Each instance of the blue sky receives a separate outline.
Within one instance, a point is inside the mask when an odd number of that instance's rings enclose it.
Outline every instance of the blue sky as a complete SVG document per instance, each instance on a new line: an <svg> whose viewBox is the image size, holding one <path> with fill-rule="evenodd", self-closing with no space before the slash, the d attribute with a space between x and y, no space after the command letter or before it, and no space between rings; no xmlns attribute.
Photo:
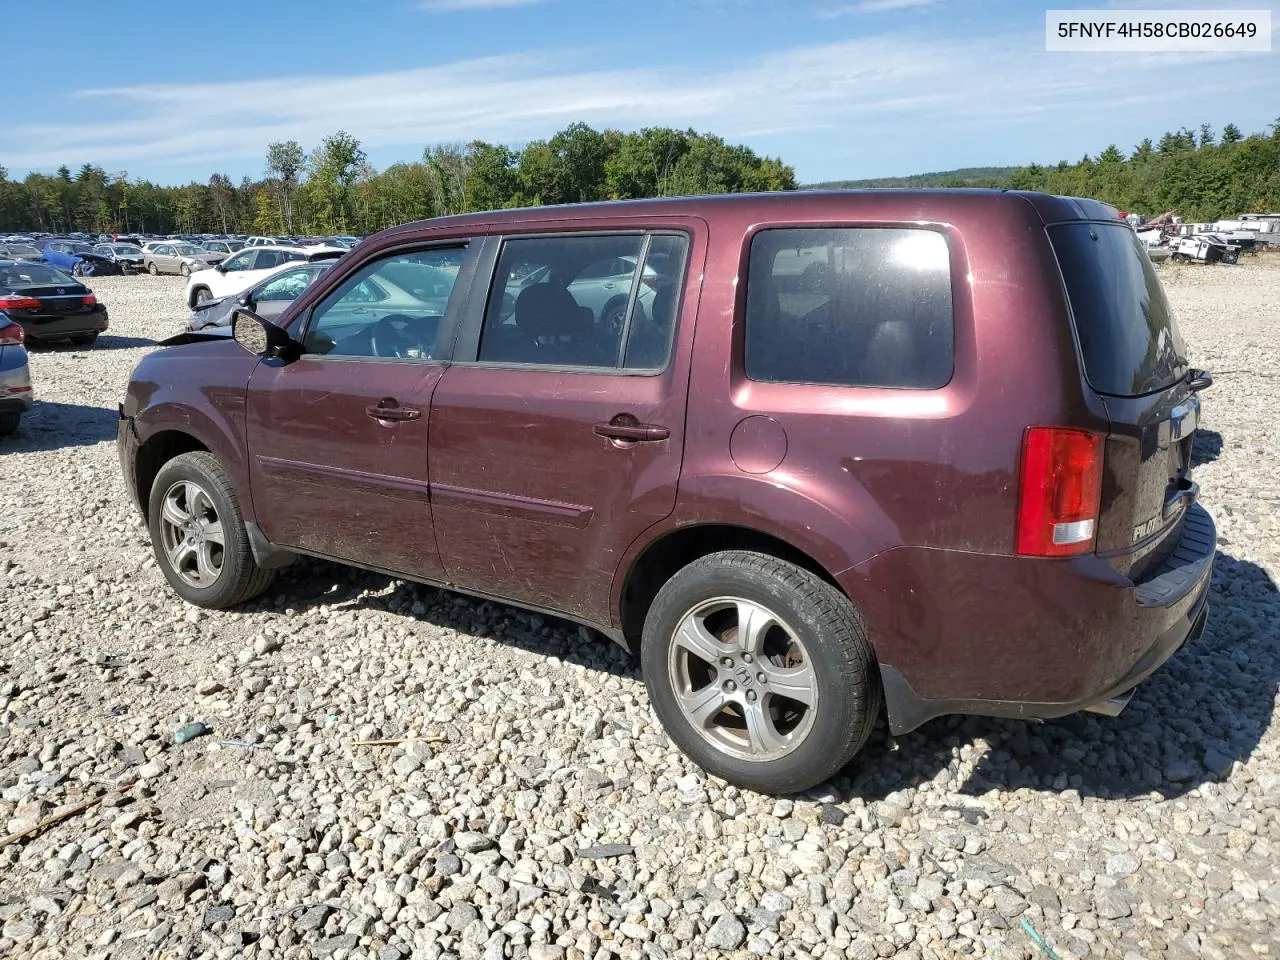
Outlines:
<svg viewBox="0 0 1280 960"><path fill-rule="evenodd" d="M548 135L576 120L626 129L662 124L711 131L792 163L801 182L905 174L970 166L1075 160L1114 141L1124 148L1170 128L1234 122L1247 132L1261 130L1280 112L1280 52L1245 54L1051 54L1044 51L1044 6L1017 0L654 0L641 4L591 0L226 0L212 5L58 0L55 8L29 3L6 4L5 111L0 160L12 176L86 162L163 182L205 181L213 172L258 176L267 141L296 138L308 149L340 127L362 140L375 166L419 157L424 144L482 139L516 145ZM1060 2L1052 7L1215 7L1183 0ZM1280 29L1280 0L1234 0L1230 6L1272 8L1273 27ZM56 36L56 64L47 53Z"/></svg>

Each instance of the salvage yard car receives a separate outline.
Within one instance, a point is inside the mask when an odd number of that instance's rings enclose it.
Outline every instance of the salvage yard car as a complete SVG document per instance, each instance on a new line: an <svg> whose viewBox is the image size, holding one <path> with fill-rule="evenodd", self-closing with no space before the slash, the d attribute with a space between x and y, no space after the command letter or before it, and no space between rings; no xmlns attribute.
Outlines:
<svg viewBox="0 0 1280 960"><path fill-rule="evenodd" d="M0 309L23 328L26 340L30 342L69 340L75 345L86 346L93 344L100 333L109 328L108 311L90 289L78 280L42 263L0 260Z"/></svg>
<svg viewBox="0 0 1280 960"><path fill-rule="evenodd" d="M325 273L273 323L240 308L231 339L184 333L139 362L119 410L118 449L127 488L147 522L159 567L180 597L207 608L235 607L268 589L276 569L304 553L560 615L594 627L639 655L654 708L674 741L700 766L738 785L769 792L796 792L833 776L857 753L882 715L897 734L948 712L1049 719L1081 710L1117 714L1136 686L1204 628L1216 532L1190 475L1190 450L1208 374L1192 368L1152 265L1115 209L1090 201L1014 192L901 190L656 200L466 215L406 225L372 236ZM574 295L604 276L626 288L622 317ZM413 298L369 303L365 288L385 281Z"/></svg>
<svg viewBox="0 0 1280 960"><path fill-rule="evenodd" d="M333 260L347 253L346 249L321 246L306 248L291 246L248 246L210 268L192 273L188 279L186 294L187 306L193 307L202 302L239 293L268 276L282 264L290 262L317 262Z"/></svg>
<svg viewBox="0 0 1280 960"><path fill-rule="evenodd" d="M32 409L34 396L31 382L28 356L24 346L25 335L23 328L0 310L0 436L10 435L18 429L22 415Z"/></svg>

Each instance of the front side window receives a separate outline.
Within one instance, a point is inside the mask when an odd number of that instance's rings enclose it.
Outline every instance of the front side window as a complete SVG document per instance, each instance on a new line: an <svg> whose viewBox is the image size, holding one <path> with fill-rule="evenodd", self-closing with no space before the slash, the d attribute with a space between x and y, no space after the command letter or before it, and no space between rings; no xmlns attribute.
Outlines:
<svg viewBox="0 0 1280 960"><path fill-rule="evenodd" d="M314 310L302 342L308 353L334 357L431 360L437 356L441 325L456 286L456 280L467 249L462 245L398 253L366 264L337 286Z"/></svg>
<svg viewBox="0 0 1280 960"><path fill-rule="evenodd" d="M503 246L486 312L478 356L480 362L530 364L561 368L661 369L666 362L688 241L682 234L639 235L619 234L594 236L552 236L509 240Z"/></svg>
<svg viewBox="0 0 1280 960"><path fill-rule="evenodd" d="M940 232L914 228L804 228L764 230L752 240L747 287L745 338L745 371L750 380L849 386L933 389L945 385L952 376L954 328L949 248Z"/></svg>

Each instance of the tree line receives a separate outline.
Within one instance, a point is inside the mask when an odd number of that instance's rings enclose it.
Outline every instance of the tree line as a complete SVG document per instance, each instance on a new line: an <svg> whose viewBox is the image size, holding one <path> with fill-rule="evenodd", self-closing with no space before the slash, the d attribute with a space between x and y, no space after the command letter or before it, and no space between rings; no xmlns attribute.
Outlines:
<svg viewBox="0 0 1280 960"><path fill-rule="evenodd" d="M368 161L360 141L343 130L325 138L308 154L296 140L268 144L263 176L234 182L224 174L213 174L208 181L169 187L86 163L75 174L65 165L52 175L34 173L13 181L0 165L0 231L289 234L294 235L365 234L403 222L470 211L582 201L797 189L794 170L780 159L766 157L709 133L660 127L625 132L578 123L519 149L478 141L428 146L419 161L394 164L379 172Z"/></svg>
<svg viewBox="0 0 1280 960"><path fill-rule="evenodd" d="M1220 136L1208 124L1166 133L1156 141L1146 137L1127 155L1112 143L1093 158L1087 155L1074 165L1064 161L1054 166L1030 165L1014 169L1001 185L1013 189L1025 189L1065 195L1095 197L1122 209L1152 215L1172 210L1189 222L1208 222L1241 214L1280 211L1280 117L1268 132L1244 136L1236 124L1226 124Z"/></svg>

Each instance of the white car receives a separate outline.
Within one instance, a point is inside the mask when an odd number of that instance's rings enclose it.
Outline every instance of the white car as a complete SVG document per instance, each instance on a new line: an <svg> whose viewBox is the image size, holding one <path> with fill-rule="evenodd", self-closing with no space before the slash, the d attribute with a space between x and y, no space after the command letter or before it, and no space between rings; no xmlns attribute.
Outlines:
<svg viewBox="0 0 1280 960"><path fill-rule="evenodd" d="M244 245L249 247L264 246L280 246L287 245L277 238L262 236L249 236Z"/></svg>
<svg viewBox="0 0 1280 960"><path fill-rule="evenodd" d="M334 247L248 246L209 269L194 272L189 277L186 290L186 302L189 308L210 299L216 299L241 292L265 277L282 264L295 261L314 261L335 259L348 252L344 249Z"/></svg>

